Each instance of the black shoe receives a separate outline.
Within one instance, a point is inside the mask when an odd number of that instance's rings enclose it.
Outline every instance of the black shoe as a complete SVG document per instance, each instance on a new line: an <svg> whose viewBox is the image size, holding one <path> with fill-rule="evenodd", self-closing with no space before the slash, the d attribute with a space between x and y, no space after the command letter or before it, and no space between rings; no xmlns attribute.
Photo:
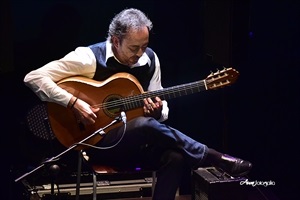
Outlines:
<svg viewBox="0 0 300 200"><path fill-rule="evenodd" d="M251 163L248 161L243 160L239 158L237 158L224 154L221 158L221 162L219 166L223 171L233 177L239 177L247 175L250 171L252 167L252 163Z"/></svg>

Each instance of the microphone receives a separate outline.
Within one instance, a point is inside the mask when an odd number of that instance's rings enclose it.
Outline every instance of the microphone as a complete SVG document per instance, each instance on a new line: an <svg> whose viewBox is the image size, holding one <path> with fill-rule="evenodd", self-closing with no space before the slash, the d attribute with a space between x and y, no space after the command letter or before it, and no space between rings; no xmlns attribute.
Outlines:
<svg viewBox="0 0 300 200"><path fill-rule="evenodd" d="M127 120L127 119L126 115L124 111L122 111L121 114L121 120L122 120L125 125Z"/></svg>

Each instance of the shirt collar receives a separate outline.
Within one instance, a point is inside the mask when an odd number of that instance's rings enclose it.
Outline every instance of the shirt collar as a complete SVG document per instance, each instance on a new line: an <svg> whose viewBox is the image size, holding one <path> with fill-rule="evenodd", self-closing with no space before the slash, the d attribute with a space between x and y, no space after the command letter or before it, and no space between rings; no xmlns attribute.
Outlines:
<svg viewBox="0 0 300 200"><path fill-rule="evenodd" d="M107 39L106 44L106 60L104 61L108 62L107 61L110 57L114 57L113 51L112 50L112 46L111 41L110 43Z"/></svg>
<svg viewBox="0 0 300 200"><path fill-rule="evenodd" d="M146 65L148 63L150 67L150 60L147 54L144 52L142 56L140 58L137 63L130 67L131 68L142 66ZM106 61L105 59L106 63L108 59L112 57L113 57L120 63L116 57L115 57L113 52L112 50L112 46L111 42L107 40L106 43Z"/></svg>

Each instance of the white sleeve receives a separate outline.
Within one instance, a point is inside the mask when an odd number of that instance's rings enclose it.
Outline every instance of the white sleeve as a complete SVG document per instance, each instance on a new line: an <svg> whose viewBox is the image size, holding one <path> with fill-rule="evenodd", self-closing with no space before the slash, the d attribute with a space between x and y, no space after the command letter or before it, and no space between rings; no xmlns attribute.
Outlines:
<svg viewBox="0 0 300 200"><path fill-rule="evenodd" d="M96 60L94 55L90 48L86 47L78 47L73 51L68 54L64 57L58 60L53 61L39 68L28 73L24 79L24 83L43 101L54 102L66 107L72 96L72 95L63 89L59 87L56 83L61 80L68 77L78 75L85 76L91 78L93 77L96 69Z"/></svg>

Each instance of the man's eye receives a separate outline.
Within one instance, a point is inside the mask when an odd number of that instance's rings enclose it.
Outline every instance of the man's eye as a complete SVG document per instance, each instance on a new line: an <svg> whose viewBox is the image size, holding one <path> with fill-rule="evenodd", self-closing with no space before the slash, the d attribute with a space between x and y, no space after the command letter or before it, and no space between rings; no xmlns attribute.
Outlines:
<svg viewBox="0 0 300 200"><path fill-rule="evenodd" d="M137 52L139 48L129 48L129 50L133 52Z"/></svg>
<svg viewBox="0 0 300 200"><path fill-rule="evenodd" d="M137 53L139 50L141 48L142 51L146 51L144 50L148 47L146 46L142 46L144 47L134 47L129 48L130 51L134 53Z"/></svg>

